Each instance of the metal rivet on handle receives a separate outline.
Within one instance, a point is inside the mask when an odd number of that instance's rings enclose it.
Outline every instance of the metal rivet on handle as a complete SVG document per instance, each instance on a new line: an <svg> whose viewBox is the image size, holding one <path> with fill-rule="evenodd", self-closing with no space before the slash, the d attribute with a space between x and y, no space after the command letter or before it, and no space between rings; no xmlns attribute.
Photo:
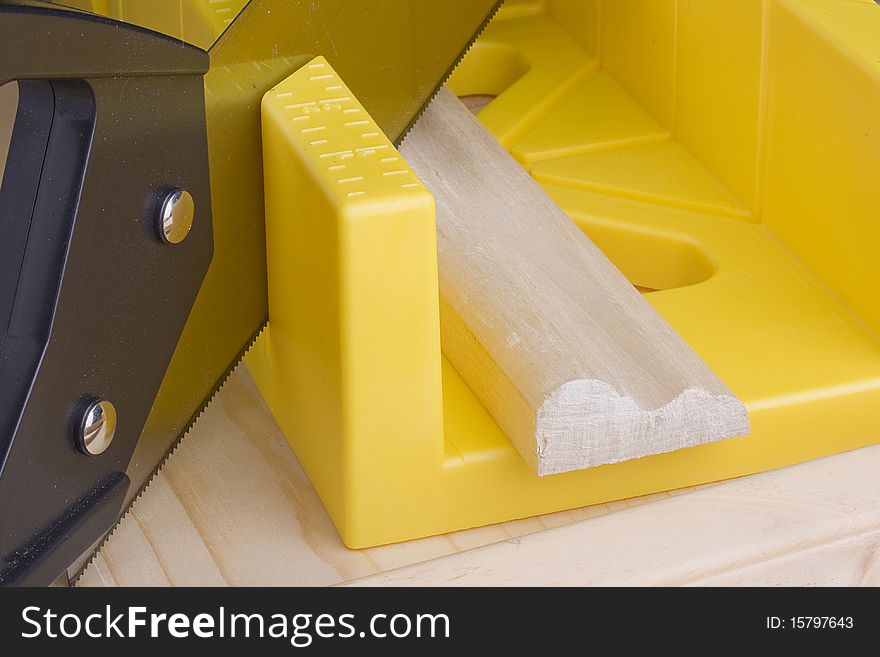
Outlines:
<svg viewBox="0 0 880 657"><path fill-rule="evenodd" d="M176 189L169 192L162 201L159 217L159 233L163 241L168 244L178 244L184 240L191 230L194 218L194 200L187 190Z"/></svg>
<svg viewBox="0 0 880 657"><path fill-rule="evenodd" d="M117 416L115 407L110 401L100 400L89 405L82 417L79 434L79 447L84 453L94 456L101 454L109 447L114 437L117 423Z"/></svg>

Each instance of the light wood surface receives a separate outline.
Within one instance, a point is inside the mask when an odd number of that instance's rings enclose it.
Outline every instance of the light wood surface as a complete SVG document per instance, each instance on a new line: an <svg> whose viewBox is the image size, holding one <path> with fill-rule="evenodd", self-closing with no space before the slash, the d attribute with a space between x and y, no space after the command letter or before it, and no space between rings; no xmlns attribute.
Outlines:
<svg viewBox="0 0 880 657"><path fill-rule="evenodd" d="M540 475L554 474L666 452L748 433L747 411L741 402L454 95L443 88L403 142L400 152L435 197L441 314L441 342L443 351L514 445Z"/></svg>
<svg viewBox="0 0 880 657"><path fill-rule="evenodd" d="M244 369L237 369L144 495L138 500L80 580L83 586L150 585L329 585L359 579L358 584L797 584L880 584L880 445L781 470L705 487L635 499L361 551L345 549L315 493Z"/></svg>
<svg viewBox="0 0 880 657"><path fill-rule="evenodd" d="M457 586L482 585L607 585L880 584L880 487L876 475L880 470L880 448L874 447L803 464L792 468L736 480L588 522L578 523L509 542L364 579L358 585L404 586L426 581Z"/></svg>
<svg viewBox="0 0 880 657"><path fill-rule="evenodd" d="M521 520L398 544L356 551L345 548L321 502L245 369L239 366L142 496L138 499L82 577L79 585L163 586L168 585L330 585L484 545L513 539L552 527L606 514L668 494Z"/></svg>

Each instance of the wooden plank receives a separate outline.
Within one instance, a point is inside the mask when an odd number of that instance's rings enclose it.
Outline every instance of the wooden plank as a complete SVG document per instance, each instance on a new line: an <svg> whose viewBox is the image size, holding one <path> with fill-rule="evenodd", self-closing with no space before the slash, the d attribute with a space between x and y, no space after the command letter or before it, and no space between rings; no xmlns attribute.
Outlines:
<svg viewBox="0 0 880 657"><path fill-rule="evenodd" d="M880 488L875 477L880 465L880 445L820 459L777 471L734 480L610 515L526 536L515 542L504 542L351 582L366 586L448 585L453 586L539 585L637 585L876 584L880 579L880 561L877 549L880 538Z"/></svg>
<svg viewBox="0 0 880 657"><path fill-rule="evenodd" d="M875 478L880 465L880 445L726 483L629 500L357 552L344 547L314 491L244 369L236 370L158 477L137 502L83 576L80 586L148 585L333 585L360 578L358 584L690 584L834 584L847 585L880 583L877 537L880 532L880 491Z"/></svg>
<svg viewBox="0 0 880 657"><path fill-rule="evenodd" d="M137 500L78 583L83 586L277 585L281 586L330 585L513 538L585 517L607 515L626 505L600 505L589 509L478 528L426 539L356 551L345 548L313 488L246 371L241 366L232 375L141 498ZM637 505L668 497L666 493L627 501Z"/></svg>
<svg viewBox="0 0 880 657"><path fill-rule="evenodd" d="M718 574L692 581L689 585L708 586L880 586L880 528L861 534L855 535L793 551L775 558L766 559L759 557L754 561Z"/></svg>
<svg viewBox="0 0 880 657"><path fill-rule="evenodd" d="M401 583L444 584L466 570L465 583L572 583L793 584L828 583L851 584L878 582L876 537L880 529L880 491L876 484L880 445L773 472L689 491L677 491L538 518L490 526L412 542L360 551L346 549L243 367L232 377L84 574L80 586L260 584L270 581L276 585L336 584L367 576L358 583L395 584ZM399 566L378 579L370 577Z"/></svg>
<svg viewBox="0 0 880 657"><path fill-rule="evenodd" d="M442 90L402 144L401 153L435 196L437 207L438 259L440 279L442 344L444 352L526 460L543 476L670 451L748 433L747 409L697 355L449 91Z"/></svg>

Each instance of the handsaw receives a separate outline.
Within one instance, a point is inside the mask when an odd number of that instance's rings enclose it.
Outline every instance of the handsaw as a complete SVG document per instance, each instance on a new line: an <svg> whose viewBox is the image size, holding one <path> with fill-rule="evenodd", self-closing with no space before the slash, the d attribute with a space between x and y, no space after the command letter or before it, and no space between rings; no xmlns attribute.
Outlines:
<svg viewBox="0 0 880 657"><path fill-rule="evenodd" d="M94 15L22 0L0 3L0 83L18 79L19 101L0 198L0 220L7 247L0 312L0 383L4 384L0 439L0 584L47 584L60 575L78 573L129 504L138 496L268 321L259 102L266 91L318 54L326 56L392 141L399 142L501 4L498 0L250 0L207 54L172 38Z"/></svg>

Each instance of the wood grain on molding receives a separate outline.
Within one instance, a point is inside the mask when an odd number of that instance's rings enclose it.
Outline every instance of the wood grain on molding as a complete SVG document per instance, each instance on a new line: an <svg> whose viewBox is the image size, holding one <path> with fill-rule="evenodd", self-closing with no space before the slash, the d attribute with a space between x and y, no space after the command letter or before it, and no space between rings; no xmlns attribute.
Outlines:
<svg viewBox="0 0 880 657"><path fill-rule="evenodd" d="M444 88L402 143L401 152L436 198L442 346L445 353L537 475L555 474L669 451L748 433L748 416L743 404L487 131L457 98Z"/></svg>

